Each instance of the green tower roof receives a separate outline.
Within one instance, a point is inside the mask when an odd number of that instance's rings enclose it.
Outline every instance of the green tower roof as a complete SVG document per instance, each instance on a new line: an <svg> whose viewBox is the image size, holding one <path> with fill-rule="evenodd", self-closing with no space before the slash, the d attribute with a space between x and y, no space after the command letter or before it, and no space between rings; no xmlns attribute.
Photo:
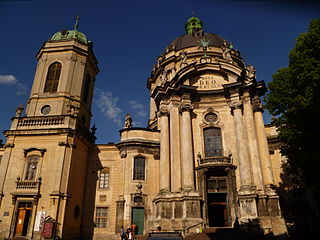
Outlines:
<svg viewBox="0 0 320 240"><path fill-rule="evenodd" d="M88 44L88 41L84 33L78 31L78 25L79 17L77 16L76 22L73 30L63 30L56 33L52 36L50 40L63 40L76 39L81 42L87 44Z"/></svg>
<svg viewBox="0 0 320 240"><path fill-rule="evenodd" d="M188 19L185 25L185 29L187 34L192 34L193 30L196 29L202 29L203 27L203 22L196 17L190 17L192 18Z"/></svg>

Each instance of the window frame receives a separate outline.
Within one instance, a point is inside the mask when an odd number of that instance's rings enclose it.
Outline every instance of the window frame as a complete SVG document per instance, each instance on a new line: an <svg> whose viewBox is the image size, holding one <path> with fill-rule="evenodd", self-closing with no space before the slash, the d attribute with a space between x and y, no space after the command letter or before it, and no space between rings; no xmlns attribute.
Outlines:
<svg viewBox="0 0 320 240"><path fill-rule="evenodd" d="M40 158L40 156L36 154L32 154L32 155L27 156L25 167L24 175L23 177L23 181L36 181L38 175L38 171L40 163L41 156ZM36 163L36 164L35 170L31 170L32 171L33 171L31 176L33 177L31 178L29 178L30 173L30 166L32 163ZM29 160L34 158L37 157L37 159L36 161L32 160L33 161Z"/></svg>
<svg viewBox="0 0 320 240"><path fill-rule="evenodd" d="M109 213L109 207L107 206L96 206L95 211L95 216L94 223L95 228L102 228L106 229L108 227ZM98 209L104 209L107 211L104 213L99 213L98 215ZM103 214L105 214L105 216L100 216ZM100 221L101 220L103 221Z"/></svg>
<svg viewBox="0 0 320 240"><path fill-rule="evenodd" d="M100 189L109 189L110 173L110 168L106 167L104 167L101 171L100 169L98 187ZM104 183L102 187L101 186L101 180L102 174L104 175L105 173L106 175L103 180L104 180ZM105 181L107 178L107 182Z"/></svg>
<svg viewBox="0 0 320 240"><path fill-rule="evenodd" d="M82 101L86 104L90 103L89 102L89 97L91 89L92 78L90 74L88 72L85 76L84 83L83 87L84 85L82 96Z"/></svg>
<svg viewBox="0 0 320 240"><path fill-rule="evenodd" d="M55 61L56 62L52 62L47 69L46 79L45 81L43 93L56 93L58 89L61 75L62 69L62 63ZM48 79L51 75L50 74L54 75L52 77L52 79ZM55 66L59 66L58 70L57 67ZM49 71L53 71L53 74L51 72ZM58 77L56 76L58 73ZM55 69L52 69L53 68Z"/></svg>
<svg viewBox="0 0 320 240"><path fill-rule="evenodd" d="M147 159L146 157L141 155L138 155L133 158L133 163L132 176L132 180L135 181L146 181L146 165ZM139 166L136 166L136 159L143 159L144 161L143 171L140 171L138 173L137 167ZM143 175L140 175L143 177L138 176L143 172Z"/></svg>
<svg viewBox="0 0 320 240"><path fill-rule="evenodd" d="M203 147L204 151L203 152L205 157L216 157L223 156L224 150L223 146L222 129L220 127L214 126L207 126L202 129L203 141ZM211 130L209 129L214 129L219 130L220 134L219 133L220 141L220 149L216 148L210 150L215 152L215 153L211 155L212 154L206 154L210 151L208 150L207 149L207 145L206 138L207 140L206 134L206 130ZM220 152L220 154L216 154L216 152Z"/></svg>

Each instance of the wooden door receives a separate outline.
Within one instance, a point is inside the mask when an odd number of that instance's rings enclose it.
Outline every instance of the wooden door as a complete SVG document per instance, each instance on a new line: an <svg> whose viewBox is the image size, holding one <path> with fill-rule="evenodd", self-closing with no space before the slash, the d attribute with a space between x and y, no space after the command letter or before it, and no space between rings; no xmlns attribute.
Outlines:
<svg viewBox="0 0 320 240"><path fill-rule="evenodd" d="M24 209L19 209L18 215L17 219L16 224L15 236L22 236L23 228L25 219L26 211L28 210Z"/></svg>
<svg viewBox="0 0 320 240"><path fill-rule="evenodd" d="M132 208L132 223L135 223L137 227L137 230L136 235L143 235L144 227L144 208L138 208L134 207L136 208Z"/></svg>
<svg viewBox="0 0 320 240"><path fill-rule="evenodd" d="M15 225L15 236L26 236L27 234L28 229L29 225L29 221L31 216L32 204L31 202L20 202L18 206L18 210L17 217Z"/></svg>

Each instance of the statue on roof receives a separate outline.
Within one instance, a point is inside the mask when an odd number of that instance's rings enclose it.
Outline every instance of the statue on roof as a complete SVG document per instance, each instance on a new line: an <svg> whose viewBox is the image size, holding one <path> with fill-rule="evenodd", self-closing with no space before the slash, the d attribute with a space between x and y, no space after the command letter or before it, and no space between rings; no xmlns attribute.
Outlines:
<svg viewBox="0 0 320 240"><path fill-rule="evenodd" d="M231 55L231 51L233 47L233 45L228 43L226 42L228 41L224 41L224 46L222 48L222 53L223 59L224 59L228 62L232 63L233 61Z"/></svg>
<svg viewBox="0 0 320 240"><path fill-rule="evenodd" d="M127 113L125 119L124 129L125 128L132 128L132 118L130 114L131 113Z"/></svg>

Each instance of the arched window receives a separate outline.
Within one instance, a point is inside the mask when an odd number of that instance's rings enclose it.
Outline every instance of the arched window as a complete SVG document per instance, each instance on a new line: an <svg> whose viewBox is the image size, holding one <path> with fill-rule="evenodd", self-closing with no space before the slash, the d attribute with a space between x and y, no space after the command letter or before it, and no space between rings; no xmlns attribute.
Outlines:
<svg viewBox="0 0 320 240"><path fill-rule="evenodd" d="M49 67L48 71L45 85L44 92L53 93L57 92L58 85L61 71L62 66L61 63L57 62L53 62Z"/></svg>
<svg viewBox="0 0 320 240"><path fill-rule="evenodd" d="M204 138L205 152L205 156L207 157L222 156L222 145L221 130L222 129L213 127L211 128L205 128L204 131Z"/></svg>
<svg viewBox="0 0 320 240"><path fill-rule="evenodd" d="M37 155L32 155L27 158L27 164L26 169L25 180L35 180L37 171L37 168L39 160L39 156Z"/></svg>
<svg viewBox="0 0 320 240"><path fill-rule="evenodd" d="M90 91L91 79L89 74L86 74L85 84L84 86L82 99L86 104L88 103L89 91Z"/></svg>
<svg viewBox="0 0 320 240"><path fill-rule="evenodd" d="M145 180L145 158L140 156L134 158L134 167L133 180Z"/></svg>
<svg viewBox="0 0 320 240"><path fill-rule="evenodd" d="M109 186L109 168L103 168L100 173L99 182L99 188L103 188L102 189L110 187Z"/></svg>

